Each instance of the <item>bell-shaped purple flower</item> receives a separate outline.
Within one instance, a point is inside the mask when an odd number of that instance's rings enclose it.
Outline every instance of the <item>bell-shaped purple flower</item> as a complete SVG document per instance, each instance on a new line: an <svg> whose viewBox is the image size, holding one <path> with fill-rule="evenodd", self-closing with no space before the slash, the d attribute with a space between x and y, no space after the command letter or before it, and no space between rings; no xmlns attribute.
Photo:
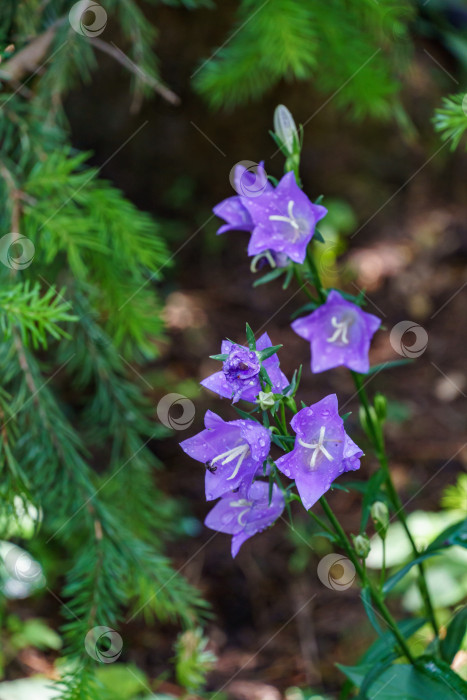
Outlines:
<svg viewBox="0 0 467 700"><path fill-rule="evenodd" d="M233 535L232 542L232 557L236 556L242 544L251 537L272 525L283 512L285 505L283 494L276 484L273 485L271 502L269 502L269 483L262 481L256 481L247 489L242 489L237 493L231 493L224 496L209 513L205 520L205 525L211 529L224 533Z"/></svg>
<svg viewBox="0 0 467 700"><path fill-rule="evenodd" d="M298 335L311 342L311 366L312 372L317 373L342 365L346 366L352 370L363 374L369 372L369 350L372 337L381 324L381 320L374 315L365 312L357 305L345 299L336 291L332 290L329 294L326 303L307 316L295 320L292 324L292 328Z"/></svg>
<svg viewBox="0 0 467 700"><path fill-rule="evenodd" d="M218 229L217 234L219 235L231 230L240 230L252 232L254 224L248 211L244 205L244 199L255 198L259 198L264 192L273 191L272 185L268 180L263 161L256 167L256 171L246 167L240 163L236 167L234 173L233 185L238 195L225 199L213 208L214 214L228 222Z"/></svg>
<svg viewBox="0 0 467 700"><path fill-rule="evenodd" d="M211 375L202 381L201 385L213 391L223 397L232 399L235 404L240 398L246 401L254 402L256 398L262 389L259 379L260 364L256 353L243 346L224 340L221 346L221 353L228 356L223 365L223 369ZM280 369L278 355L274 354L262 362L272 383L272 391L279 394L289 385L289 381ZM267 333L264 333L258 340L256 344L257 352L273 346Z"/></svg>
<svg viewBox="0 0 467 700"><path fill-rule="evenodd" d="M364 454L345 432L343 420L338 413L338 404L336 394L331 394L310 407L304 408L295 415L291 422L291 426L296 433L294 449L276 461L277 468L288 477L294 479L304 507L308 510L326 493L335 479L344 472L358 469L360 465L360 457Z"/></svg>
<svg viewBox="0 0 467 700"><path fill-rule="evenodd" d="M256 421L243 419L226 422L220 416L208 410L205 415L205 430L179 444L189 456L206 465L205 487L207 500L212 500L241 487L246 487L250 486L256 473L258 472L269 453L271 439L269 431Z"/></svg>
<svg viewBox="0 0 467 700"><path fill-rule="evenodd" d="M286 255L295 262L302 263L305 259L307 245L314 234L316 223L326 215L327 209L320 205L313 204L297 184L293 172L289 172L281 179L276 188L271 191L266 191L258 198L248 198L242 197L242 203L249 213L254 225L248 248L248 255L254 256L267 250Z"/></svg>

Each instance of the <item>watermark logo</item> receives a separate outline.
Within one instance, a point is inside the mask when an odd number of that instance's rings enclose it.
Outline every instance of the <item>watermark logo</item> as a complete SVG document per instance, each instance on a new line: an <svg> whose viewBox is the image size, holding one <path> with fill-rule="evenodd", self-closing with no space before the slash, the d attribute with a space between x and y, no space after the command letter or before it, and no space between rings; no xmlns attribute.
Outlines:
<svg viewBox="0 0 467 700"><path fill-rule="evenodd" d="M90 657L99 662L107 664L115 662L121 655L123 647L123 640L119 633L107 626L96 626L89 631L85 638L85 648Z"/></svg>
<svg viewBox="0 0 467 700"><path fill-rule="evenodd" d="M236 163L232 168L229 175L230 183L238 195L249 198L255 198L260 196L266 189L268 181L266 172L262 166L255 162L247 160Z"/></svg>
<svg viewBox="0 0 467 700"><path fill-rule="evenodd" d="M195 407L192 401L183 395L176 393L171 393L164 396L159 402L157 406L157 415L161 423L168 428L179 431L188 429L193 423L195 415Z"/></svg>
<svg viewBox="0 0 467 700"><path fill-rule="evenodd" d="M74 31L83 36L90 37L90 38L99 36L105 29L107 22L107 14L104 8L98 3L91 0L81 0L73 5L69 13L69 22Z"/></svg>
<svg viewBox="0 0 467 700"><path fill-rule="evenodd" d="M322 558L319 563L317 569L318 576L322 583L328 588L332 590L345 590L350 588L356 576L356 571L352 562L347 558L341 555L331 553Z"/></svg>
<svg viewBox="0 0 467 700"><path fill-rule="evenodd" d="M12 232L5 235L0 239L0 262L8 268L16 270L22 270L28 267L32 263L35 253L35 247L32 241L22 234Z"/></svg>
<svg viewBox="0 0 467 700"><path fill-rule="evenodd" d="M422 355L426 350L428 342L428 333L423 327L412 321L406 320L398 323L392 328L389 339L392 347L397 353L406 358L416 358Z"/></svg>

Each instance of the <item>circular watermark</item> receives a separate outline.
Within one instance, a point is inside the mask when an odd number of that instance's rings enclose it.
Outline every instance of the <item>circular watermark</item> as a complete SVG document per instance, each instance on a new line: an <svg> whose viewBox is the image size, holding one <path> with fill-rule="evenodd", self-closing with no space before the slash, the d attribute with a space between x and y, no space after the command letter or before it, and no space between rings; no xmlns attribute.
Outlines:
<svg viewBox="0 0 467 700"><path fill-rule="evenodd" d="M4 557L4 565L7 572L10 576L23 583L33 586L40 586L44 580L42 568L40 564L26 551L13 545L9 550Z"/></svg>
<svg viewBox="0 0 467 700"><path fill-rule="evenodd" d="M98 3L91 0L79 0L79 2L75 3L70 10L69 15L69 22L74 31L83 36L90 37L97 37L104 31L107 23L107 14L105 9Z"/></svg>
<svg viewBox="0 0 467 700"><path fill-rule="evenodd" d="M0 238L0 262L7 267L11 269L20 270L27 268L32 263L35 253L35 247L32 241L22 234L11 232Z"/></svg>
<svg viewBox="0 0 467 700"><path fill-rule="evenodd" d="M249 198L255 198L260 196L266 189L268 182L267 174L262 165L252 161L246 160L236 163L232 168L229 175L229 179L232 186L238 195Z"/></svg>
<svg viewBox="0 0 467 700"><path fill-rule="evenodd" d="M354 565L349 559L342 555L331 553L322 558L319 563L317 569L318 576L322 583L328 588L332 590L345 590L350 588L356 576L356 571Z"/></svg>
<svg viewBox="0 0 467 700"><path fill-rule="evenodd" d="M123 640L119 633L107 626L97 626L89 630L86 635L84 644L86 650L90 657L99 662L107 664L115 662L121 655L123 647Z"/></svg>
<svg viewBox="0 0 467 700"><path fill-rule="evenodd" d="M426 350L428 343L428 333L423 327L412 321L406 320L398 323L391 329L389 341L392 347L397 353L404 357L411 358L416 358L422 355Z"/></svg>
<svg viewBox="0 0 467 700"><path fill-rule="evenodd" d="M171 393L166 395L158 402L157 409L157 415L161 423L165 426L174 430L184 430L189 428L193 423L195 415L195 407L192 401L183 395L176 393Z"/></svg>

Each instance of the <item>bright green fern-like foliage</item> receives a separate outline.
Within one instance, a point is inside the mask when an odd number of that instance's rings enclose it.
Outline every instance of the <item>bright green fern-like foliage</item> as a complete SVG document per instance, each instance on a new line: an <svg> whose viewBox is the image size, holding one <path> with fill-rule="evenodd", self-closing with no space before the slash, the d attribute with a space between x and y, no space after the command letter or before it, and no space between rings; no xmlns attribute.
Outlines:
<svg viewBox="0 0 467 700"><path fill-rule="evenodd" d="M156 489L153 475L160 466L147 445L163 431L154 421L155 409L135 378L134 364L155 356L163 328L155 284L170 259L157 224L109 183L100 179L98 170L87 165L89 154L77 153L70 144L62 103L63 94L78 81L89 77L95 64L95 49L88 38L71 29L67 16L73 2L30 0L26 3L3 2L0 24L0 49L4 58L0 68L0 310L2 386L0 392L0 539L5 538L18 511L18 499L40 512L40 524L32 545L44 553L45 575L66 582L58 594L66 622L63 629L67 667L60 685L62 699L98 700L104 696L93 674L100 663L84 646L89 631L101 626L121 630L121 623L139 615L179 621L185 626L197 626L206 609L198 594L172 566L163 549L168 536L176 532L175 505ZM107 2L106 11L119 25L129 45L129 58L138 64L133 87L136 101L159 81L152 45L154 32L133 0ZM47 559L53 561L53 570L47 571Z"/></svg>
<svg viewBox="0 0 467 700"><path fill-rule="evenodd" d="M407 26L414 13L414 3L397 0L330 0L325 3L318 0L244 0L240 4L236 26L222 46L199 66L195 80L198 89L214 107L233 106L258 97L281 79L312 80L318 89L335 97L336 104L345 108L350 107L355 116L371 115L381 117L389 117L398 87L398 74L402 67L407 53Z"/></svg>
<svg viewBox="0 0 467 700"><path fill-rule="evenodd" d="M466 93L461 93L456 95L452 95L443 99L443 107L436 110L434 120L435 129L440 133L443 141L451 141L450 150L455 150L459 145L467 129L467 102Z"/></svg>

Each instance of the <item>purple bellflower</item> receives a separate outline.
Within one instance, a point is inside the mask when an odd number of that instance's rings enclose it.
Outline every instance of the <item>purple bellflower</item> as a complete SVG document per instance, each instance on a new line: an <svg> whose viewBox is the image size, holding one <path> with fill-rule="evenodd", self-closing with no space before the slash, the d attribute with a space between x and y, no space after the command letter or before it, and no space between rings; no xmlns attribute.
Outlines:
<svg viewBox="0 0 467 700"><path fill-rule="evenodd" d="M209 513L205 520L205 525L211 529L233 535L232 542L232 557L236 556L242 544L251 537L272 525L283 512L285 505L283 494L277 485L273 485L271 502L269 502L269 484L264 481L256 481L247 489L242 489L237 493L231 493L224 496Z"/></svg>
<svg viewBox="0 0 467 700"><path fill-rule="evenodd" d="M243 419L227 422L209 409L205 415L205 430L179 444L189 456L206 465L206 473L205 484L207 500L212 500L241 487L246 488L250 486L255 476L261 469L264 461L269 453L271 439L269 431L256 421Z"/></svg>
<svg viewBox="0 0 467 700"><path fill-rule="evenodd" d="M294 449L276 461L277 468L289 478L295 479L298 491L304 507L308 510L326 493L335 479L344 472L358 469L360 465L360 457L364 454L345 432L343 420L338 413L337 395L331 394L310 407L304 408L295 415L291 422L291 426L296 434Z"/></svg>
<svg viewBox="0 0 467 700"><path fill-rule="evenodd" d="M255 173L244 167L241 163L237 165L234 172L234 187L238 195L227 198L213 208L213 212L219 217L225 220L227 223L220 227L217 232L218 235L231 230L240 230L252 232L254 224L248 211L244 205L244 199L253 198L258 198L264 192L272 191L274 186L268 181L263 162L258 165Z"/></svg>
<svg viewBox="0 0 467 700"><path fill-rule="evenodd" d="M381 320L377 317L364 311L357 305L345 299L336 291L332 290L329 294L326 303L307 316L295 320L292 324L292 328L297 334L310 342L312 355L311 362L312 373L318 373L342 365L346 366L353 371L365 374L369 371L369 349L372 337L381 324Z"/></svg>
<svg viewBox="0 0 467 700"><path fill-rule="evenodd" d="M301 263L305 260L307 246L314 234L316 223L326 215L327 209L320 205L313 204L296 183L294 172L289 172L280 181L275 189L264 191L258 198L241 198L241 203L247 210L253 222L254 226L248 249L248 255L253 256L268 250L286 255L295 262Z"/></svg>
<svg viewBox="0 0 467 700"><path fill-rule="evenodd" d="M221 353L228 356L223 365L223 369L211 375L202 381L201 385L213 391L223 397L232 399L235 404L240 398L253 403L262 389L259 379L260 365L257 353L243 346L224 340L221 346ZM272 391L279 394L289 385L289 381L280 369L278 355L274 354L262 363L267 372L272 384ZM273 346L267 333L263 333L256 343L257 352Z"/></svg>

